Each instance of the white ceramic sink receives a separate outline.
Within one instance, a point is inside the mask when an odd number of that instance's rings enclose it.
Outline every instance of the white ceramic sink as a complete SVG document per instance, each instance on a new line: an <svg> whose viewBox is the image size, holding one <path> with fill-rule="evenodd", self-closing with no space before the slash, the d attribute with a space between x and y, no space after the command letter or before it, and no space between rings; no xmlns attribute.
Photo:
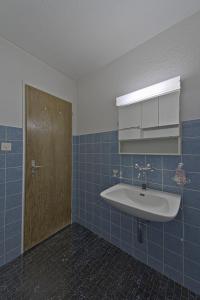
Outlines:
<svg viewBox="0 0 200 300"><path fill-rule="evenodd" d="M180 195L164 192L159 191L151 189L143 190L139 187L134 186L120 183L109 188L100 193L101 197L105 199L109 204L124 212L143 219L151 221L166 222L171 220L175 218L179 210L181 199Z"/></svg>

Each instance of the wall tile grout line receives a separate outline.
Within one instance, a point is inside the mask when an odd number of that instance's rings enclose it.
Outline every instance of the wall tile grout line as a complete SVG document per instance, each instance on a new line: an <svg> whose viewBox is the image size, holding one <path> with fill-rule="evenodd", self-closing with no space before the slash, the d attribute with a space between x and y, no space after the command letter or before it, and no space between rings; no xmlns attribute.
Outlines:
<svg viewBox="0 0 200 300"><path fill-rule="evenodd" d="M6 223L6 202L7 198L6 187L7 189L6 176L7 172L6 171L7 164L6 157L6 153L4 154L5 156L5 196L4 211L4 264L6 261L6 229L5 231ZM7 141L7 127L5 127L5 141Z"/></svg>

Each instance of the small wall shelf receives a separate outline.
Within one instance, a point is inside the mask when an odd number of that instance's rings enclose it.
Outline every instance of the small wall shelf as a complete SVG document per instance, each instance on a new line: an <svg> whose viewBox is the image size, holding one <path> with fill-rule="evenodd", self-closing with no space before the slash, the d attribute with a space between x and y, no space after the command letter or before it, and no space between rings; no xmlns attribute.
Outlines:
<svg viewBox="0 0 200 300"><path fill-rule="evenodd" d="M121 141L119 143L119 150L120 154L141 154L162 155L177 155L181 154L181 141L180 137L167 137L169 138L149 139L141 139L137 140Z"/></svg>

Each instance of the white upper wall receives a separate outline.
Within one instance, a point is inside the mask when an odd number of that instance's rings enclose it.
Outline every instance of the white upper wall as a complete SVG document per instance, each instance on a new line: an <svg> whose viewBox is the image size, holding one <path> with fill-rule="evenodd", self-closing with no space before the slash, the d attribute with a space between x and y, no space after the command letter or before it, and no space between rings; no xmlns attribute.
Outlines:
<svg viewBox="0 0 200 300"><path fill-rule="evenodd" d="M58 0L7 0L5 1L0 1L0 35L7 39L48 64L67 75L76 79L84 76L111 62L166 29L190 16L200 10L200 0L103 0Z"/></svg>
<svg viewBox="0 0 200 300"><path fill-rule="evenodd" d="M182 120L187 120L200 118L200 40L199 36L200 24L200 13L199 13L176 25L141 45L112 63L78 82L78 133L85 133L98 132L112 130L117 128L117 110L115 106L115 98L119 96L147 86L179 75L181 76L182 83L181 98L181 114Z"/></svg>
<svg viewBox="0 0 200 300"><path fill-rule="evenodd" d="M23 91L22 82L24 82L63 99L72 102L73 110L73 132L76 133L76 86L75 82L49 66L43 62L37 59L11 43L0 37L0 124L3 125L22 127L22 105Z"/></svg>

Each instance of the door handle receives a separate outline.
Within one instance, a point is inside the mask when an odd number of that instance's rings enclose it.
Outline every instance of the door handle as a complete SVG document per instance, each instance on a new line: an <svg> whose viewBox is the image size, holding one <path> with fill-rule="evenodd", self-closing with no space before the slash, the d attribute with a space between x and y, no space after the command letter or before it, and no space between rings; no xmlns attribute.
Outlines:
<svg viewBox="0 0 200 300"><path fill-rule="evenodd" d="M32 160L31 163L32 170L32 174L35 174L35 171L38 169L44 167L41 165L36 165L36 164L35 160Z"/></svg>
<svg viewBox="0 0 200 300"><path fill-rule="evenodd" d="M37 169L38 168L42 168L44 166L40 165L36 165L31 168Z"/></svg>

